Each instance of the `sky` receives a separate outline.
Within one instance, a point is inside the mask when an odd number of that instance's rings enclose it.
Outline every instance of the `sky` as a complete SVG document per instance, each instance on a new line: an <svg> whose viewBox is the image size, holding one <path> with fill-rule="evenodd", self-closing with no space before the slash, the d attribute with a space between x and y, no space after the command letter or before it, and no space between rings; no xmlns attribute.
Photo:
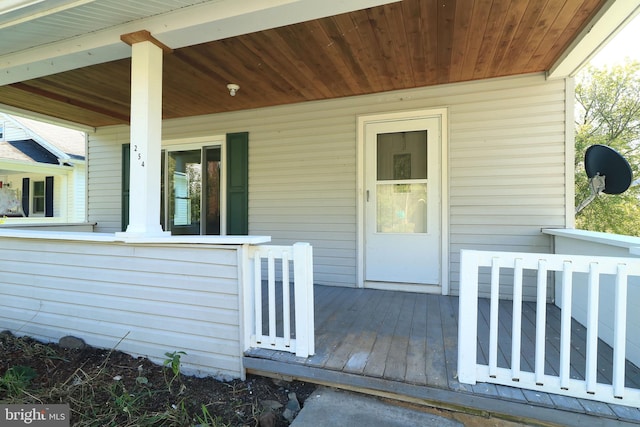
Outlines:
<svg viewBox="0 0 640 427"><path fill-rule="evenodd" d="M635 60L640 61L640 14L619 33L591 60L590 64L596 67L601 67L604 65L611 66L622 63L626 57Z"/></svg>

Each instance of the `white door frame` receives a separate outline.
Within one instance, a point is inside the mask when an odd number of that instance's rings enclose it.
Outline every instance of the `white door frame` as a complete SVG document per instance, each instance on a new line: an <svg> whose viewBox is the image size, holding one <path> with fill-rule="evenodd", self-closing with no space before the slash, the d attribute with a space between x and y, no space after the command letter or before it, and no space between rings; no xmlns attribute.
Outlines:
<svg viewBox="0 0 640 427"><path fill-rule="evenodd" d="M449 295L449 227L448 204L448 108L434 108L430 109L361 115L357 116L357 215L357 287L363 288L364 284L365 222L364 188L365 178L365 127L367 123L431 117L438 117L441 121L440 172L440 215L441 219L440 248L440 288L443 295Z"/></svg>

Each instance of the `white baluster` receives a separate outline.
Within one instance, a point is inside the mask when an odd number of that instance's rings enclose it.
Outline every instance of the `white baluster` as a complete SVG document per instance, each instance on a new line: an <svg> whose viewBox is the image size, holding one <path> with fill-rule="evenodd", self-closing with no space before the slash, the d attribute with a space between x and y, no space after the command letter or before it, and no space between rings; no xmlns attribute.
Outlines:
<svg viewBox="0 0 640 427"><path fill-rule="evenodd" d="M594 262L589 264L589 272L587 298L587 332L586 355L586 366L585 371L586 389L587 393L594 394L596 390L597 382L597 360L598 338L598 317L599 295L599 282L600 276L598 263Z"/></svg>
<svg viewBox="0 0 640 427"><path fill-rule="evenodd" d="M547 287L547 262L544 258L538 261L537 284L536 319L536 336L535 359L535 381L537 385L544 385L544 376L546 340L546 309Z"/></svg>

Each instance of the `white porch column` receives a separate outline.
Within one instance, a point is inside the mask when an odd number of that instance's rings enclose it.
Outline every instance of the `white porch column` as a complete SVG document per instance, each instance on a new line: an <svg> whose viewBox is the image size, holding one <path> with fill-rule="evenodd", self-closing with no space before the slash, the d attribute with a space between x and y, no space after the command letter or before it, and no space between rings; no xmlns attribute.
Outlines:
<svg viewBox="0 0 640 427"><path fill-rule="evenodd" d="M163 51L172 51L153 38L147 30L121 36L121 39L132 46L131 75L130 159L129 224L124 234L136 236L154 236L171 234L163 231L160 224L161 162L162 95L162 69Z"/></svg>

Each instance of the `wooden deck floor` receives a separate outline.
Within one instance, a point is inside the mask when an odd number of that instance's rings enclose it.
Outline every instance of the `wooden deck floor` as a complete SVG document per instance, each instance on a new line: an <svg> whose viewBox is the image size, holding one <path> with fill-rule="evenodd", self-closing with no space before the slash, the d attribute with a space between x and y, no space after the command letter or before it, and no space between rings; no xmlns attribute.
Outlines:
<svg viewBox="0 0 640 427"><path fill-rule="evenodd" d="M457 337L458 299L454 297L376 290L315 286L316 354L306 359L298 358L291 354L262 349L252 349L244 358L245 367L251 372L289 376L316 382L415 401L424 401L452 408L469 407L486 412L554 422L564 425L594 425L594 418L600 424L640 423L640 409L632 408L484 383L471 386L457 382ZM547 305L548 338L546 372L557 372L560 313L556 306ZM577 322L572 329L572 376L583 378L585 330ZM479 328L478 357L485 360L488 340L488 301L480 301L479 306ZM531 348L535 334L535 305L526 303L523 318L523 349ZM600 381L611 381L611 349L602 342L599 358ZM626 380L628 387L640 388L640 370L628 363ZM506 300L500 307L501 328L509 331L511 302ZM499 365L506 367L510 358L510 342L501 339ZM522 369L533 371L533 349L521 361Z"/></svg>

